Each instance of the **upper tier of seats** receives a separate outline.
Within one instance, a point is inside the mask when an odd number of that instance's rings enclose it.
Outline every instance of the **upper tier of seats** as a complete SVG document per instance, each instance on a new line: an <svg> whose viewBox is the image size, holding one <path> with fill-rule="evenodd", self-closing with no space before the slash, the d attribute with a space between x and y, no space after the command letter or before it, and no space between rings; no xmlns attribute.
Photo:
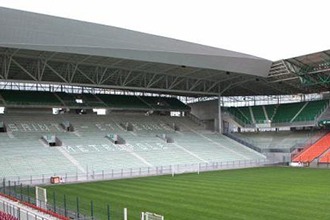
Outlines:
<svg viewBox="0 0 330 220"><path fill-rule="evenodd" d="M265 115L265 117L267 113L268 119L269 120L273 119L276 112L276 107L278 106L274 105L265 105L264 107L266 111Z"/></svg>
<svg viewBox="0 0 330 220"><path fill-rule="evenodd" d="M316 143L302 151L301 153L295 156L295 158L293 158L293 162L297 162L308 163L312 162L314 160L319 157L330 148L330 133L328 133L316 142Z"/></svg>
<svg viewBox="0 0 330 220"><path fill-rule="evenodd" d="M251 115L249 111L249 107L242 107L238 108L234 107L231 107L227 109L236 119L245 124L251 124L253 123L251 117Z"/></svg>
<svg viewBox="0 0 330 220"><path fill-rule="evenodd" d="M49 92L8 90L0 90L0 94L3 98L5 106L41 106L81 108L101 108L124 109L148 110L185 111L191 110L190 108L176 98L160 97L135 96L96 94L76 94L60 92ZM81 100L78 104L77 99Z"/></svg>
<svg viewBox="0 0 330 220"><path fill-rule="evenodd" d="M276 113L272 119L272 122L276 123L280 123L291 122L292 119L296 116L306 103L304 102L300 103L294 103L278 105L276 111Z"/></svg>
<svg viewBox="0 0 330 220"><path fill-rule="evenodd" d="M288 123L304 121L312 121L316 120L319 115L328 107L329 101L327 100L322 100L318 101L314 101L294 103L274 105L257 106L241 107L231 107L226 110L239 122L245 124L249 124L262 123L267 119L274 123Z"/></svg>
<svg viewBox="0 0 330 220"><path fill-rule="evenodd" d="M103 102L109 107L118 108L125 108L130 109L134 108L137 109L146 109L150 108L147 104L142 101L139 97L135 96L131 96L111 95L98 95Z"/></svg>
<svg viewBox="0 0 330 220"><path fill-rule="evenodd" d="M155 97L150 97L142 96L138 98L142 99L148 106L150 106L155 109L174 109L185 110L189 109L189 107L177 99L173 98L161 97L163 98Z"/></svg>
<svg viewBox="0 0 330 220"><path fill-rule="evenodd" d="M61 101L55 97L52 93L48 92L27 91L19 91L1 90L1 92L0 93L4 100L7 105L17 105L17 106L21 105L25 106L26 105L38 105L55 106L59 106L61 105Z"/></svg>
<svg viewBox="0 0 330 220"><path fill-rule="evenodd" d="M253 108L251 108L252 112L253 112L254 118L257 123L260 122L264 122L266 120L266 116L265 115L263 106L253 106Z"/></svg>
<svg viewBox="0 0 330 220"><path fill-rule="evenodd" d="M315 120L315 116L317 116L322 113L328 103L328 101L326 100L322 100L320 101L308 102L307 104L302 110L293 121L310 121Z"/></svg>

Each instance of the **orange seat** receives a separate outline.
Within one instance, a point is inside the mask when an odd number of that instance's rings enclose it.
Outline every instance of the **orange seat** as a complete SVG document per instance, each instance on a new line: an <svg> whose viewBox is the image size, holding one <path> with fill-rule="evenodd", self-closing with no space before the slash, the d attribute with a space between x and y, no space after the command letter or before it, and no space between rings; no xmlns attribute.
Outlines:
<svg viewBox="0 0 330 220"><path fill-rule="evenodd" d="M321 155L330 148L330 132L323 137L311 146L305 150L303 151L294 158L293 161L294 162L310 163L311 162L315 159Z"/></svg>
<svg viewBox="0 0 330 220"><path fill-rule="evenodd" d="M322 163L330 163L330 151L328 152L323 156L320 158L319 162Z"/></svg>

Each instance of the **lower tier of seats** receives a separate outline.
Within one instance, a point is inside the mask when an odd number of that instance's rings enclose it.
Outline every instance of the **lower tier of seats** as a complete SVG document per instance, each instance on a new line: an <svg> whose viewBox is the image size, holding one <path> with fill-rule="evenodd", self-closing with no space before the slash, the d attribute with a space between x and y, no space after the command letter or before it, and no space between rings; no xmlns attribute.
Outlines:
<svg viewBox="0 0 330 220"><path fill-rule="evenodd" d="M310 163L323 154L330 148L330 133L328 133L311 146L302 151L302 152L293 158L293 162Z"/></svg>
<svg viewBox="0 0 330 220"><path fill-rule="evenodd" d="M193 164L217 162L263 160L264 156L222 135L212 133L187 118L175 118L167 116L149 116L132 114L118 115L114 114L109 116L85 115L62 115L58 116L48 115L8 115L2 118L8 129L8 133L0 133L0 171L1 177L12 177L29 178L29 176L48 176L68 174L97 172L135 168L156 167L183 164ZM46 135L54 135L61 140L62 146L50 147L40 138ZM115 144L105 137L108 133L120 135L126 142L125 144ZM74 126L74 132L67 132L59 126L62 121L68 121ZM163 135L164 133L174 139L174 143L167 143L156 135ZM122 125L129 121L133 126L133 131L126 131ZM176 131L170 126L175 122L181 131Z"/></svg>

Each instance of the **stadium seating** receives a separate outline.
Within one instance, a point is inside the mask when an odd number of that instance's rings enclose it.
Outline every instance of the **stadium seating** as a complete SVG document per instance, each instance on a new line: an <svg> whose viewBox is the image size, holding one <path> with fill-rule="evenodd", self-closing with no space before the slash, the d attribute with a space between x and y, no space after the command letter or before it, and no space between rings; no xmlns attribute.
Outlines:
<svg viewBox="0 0 330 220"><path fill-rule="evenodd" d="M254 117L254 118L257 124L258 123L263 123L266 119L265 113L263 109L263 106L253 106L251 107Z"/></svg>
<svg viewBox="0 0 330 220"><path fill-rule="evenodd" d="M101 100L105 102L108 107L120 108L135 109L149 109L150 107L139 98L136 96L132 96L112 95L101 95L103 94L97 96L101 99Z"/></svg>
<svg viewBox="0 0 330 220"><path fill-rule="evenodd" d="M251 116L249 111L248 107L241 107L237 108L235 107L231 107L226 110L230 113L237 119L241 122L245 124L252 124Z"/></svg>
<svg viewBox="0 0 330 220"><path fill-rule="evenodd" d="M65 106L72 107L76 106L77 107L81 107L86 106L85 103L78 103L76 102L76 98L73 94L61 92L56 93L56 95L62 100L65 105Z"/></svg>
<svg viewBox="0 0 330 220"><path fill-rule="evenodd" d="M298 121L311 121L315 120L317 116L321 114L325 109L327 107L328 101L324 100L320 100L322 101L318 101L308 102L308 104L306 106L293 121L295 122Z"/></svg>
<svg viewBox="0 0 330 220"><path fill-rule="evenodd" d="M187 111L191 108L175 98L142 96L133 96L106 94L91 94L85 93L81 94L77 94L61 92L48 92L5 90L0 90L0 96L3 97L4 101L0 100L0 106L2 103L6 106L22 106L59 107L84 108L112 108L117 109L140 110L155 110L178 111ZM76 102L79 98L82 102L80 103Z"/></svg>
<svg viewBox="0 0 330 220"><path fill-rule="evenodd" d="M304 102L300 103L294 103L278 105L277 110L276 108L276 113L274 116L272 121L275 123L281 123L290 122L298 112L305 104Z"/></svg>
<svg viewBox="0 0 330 220"><path fill-rule="evenodd" d="M5 100L7 104L16 105L45 105L58 106L62 105L62 104L59 99L58 99L50 92L29 91L5 90L1 90L0 92L2 96Z"/></svg>
<svg viewBox="0 0 330 220"><path fill-rule="evenodd" d="M27 178L31 175L49 175L78 172L83 173L89 170L106 171L134 168L210 162L239 161L246 160L265 159L263 155L253 151L240 144L235 142L224 136L211 133L188 118L152 115L146 116L142 113L113 113L109 115L101 116L90 114L85 115L69 114L54 115L44 114L28 114L12 113L4 116L0 116L0 120L5 122L8 127L8 133L0 133L1 137L0 148L1 152L0 171L2 177L18 176ZM49 147L41 140L41 136L53 134L63 142L61 147ZM115 144L105 137L110 133L118 134L125 140L126 144ZM64 121L69 121L74 127L74 132L66 132L60 125ZM174 143L168 143L155 136L165 134L174 139ZM120 125L129 122L133 125L133 131L127 131ZM170 126L173 122L180 126L180 131L177 132Z"/></svg>
<svg viewBox="0 0 330 220"><path fill-rule="evenodd" d="M319 163L325 163L329 164L330 162L330 151L327 152L320 158Z"/></svg>
<svg viewBox="0 0 330 220"><path fill-rule="evenodd" d="M95 95L91 94L75 94L60 92L56 93L53 93L56 95L62 100L65 105L65 106L72 107L106 107L106 104L96 97ZM75 100L79 99L83 101L82 103L79 103Z"/></svg>
<svg viewBox="0 0 330 220"><path fill-rule="evenodd" d="M277 105L266 105L264 106L268 116L269 121L270 120L272 120L276 112L276 109Z"/></svg>
<svg viewBox="0 0 330 220"><path fill-rule="evenodd" d="M276 151L276 149L281 151L282 150L289 152L292 147L304 145L314 134L310 131L279 131L277 132L253 132L235 133L233 134L242 140L255 146L259 148L263 151L267 151L271 150Z"/></svg>
<svg viewBox="0 0 330 220"><path fill-rule="evenodd" d="M95 95L93 94L89 94L85 93L87 94L81 94L77 97L80 98L82 98L86 103L87 106L100 107L106 107L106 104L100 99Z"/></svg>
<svg viewBox="0 0 330 220"><path fill-rule="evenodd" d="M319 101L315 101L294 103L274 105L257 106L245 107L233 107L227 108L227 111L237 119L245 124L253 124L254 122L251 116L250 112L250 108L256 123L260 123L264 122L267 118L263 109L264 106L268 119L277 124L280 123L287 123L305 121L312 121L316 120L319 115L328 107L329 101L327 100L321 100Z"/></svg>
<svg viewBox="0 0 330 220"><path fill-rule="evenodd" d="M151 107L153 109L161 109L159 110L166 109L172 109L185 110L189 110L189 107L185 105L181 102L178 100L174 98L160 97L140 97L144 103L145 103Z"/></svg>
<svg viewBox="0 0 330 220"><path fill-rule="evenodd" d="M186 105L182 102L175 98L170 98L162 97L163 100L170 105L172 109L183 110L190 110L190 107Z"/></svg>
<svg viewBox="0 0 330 220"><path fill-rule="evenodd" d="M302 151L301 153L295 156L292 161L295 162L309 163L313 161L315 159L319 157L330 148L330 133L328 133L316 142L316 143Z"/></svg>

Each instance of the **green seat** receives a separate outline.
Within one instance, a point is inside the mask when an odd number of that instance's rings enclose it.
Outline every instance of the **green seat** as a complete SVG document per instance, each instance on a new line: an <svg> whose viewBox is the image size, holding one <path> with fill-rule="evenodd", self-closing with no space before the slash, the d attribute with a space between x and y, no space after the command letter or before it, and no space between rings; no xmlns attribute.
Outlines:
<svg viewBox="0 0 330 220"><path fill-rule="evenodd" d="M263 106L252 106L252 108L251 106L252 110L256 123L263 123L266 119L264 111L262 107Z"/></svg>
<svg viewBox="0 0 330 220"><path fill-rule="evenodd" d="M301 121L314 121L325 109L327 107L328 101L324 100L319 100L321 101L314 101L308 102L308 104L306 106L299 114L294 120L294 122Z"/></svg>
<svg viewBox="0 0 330 220"><path fill-rule="evenodd" d="M286 123L291 122L291 121L295 116L302 108L305 104L307 102L302 102L298 103L294 103L286 104L282 104L277 107L276 112L272 121L272 122L277 123Z"/></svg>
<svg viewBox="0 0 330 220"><path fill-rule="evenodd" d="M62 104L58 98L52 93L50 92L30 91L7 90L6 90L1 90L0 93L6 102L7 104L18 105L53 105L57 106Z"/></svg>
<svg viewBox="0 0 330 220"><path fill-rule="evenodd" d="M240 121L245 124L252 124L252 120L251 115L249 111L248 107L231 107L227 109L229 113L239 120Z"/></svg>
<svg viewBox="0 0 330 220"><path fill-rule="evenodd" d="M109 95L101 94L97 96L109 107L116 108L139 109L148 109L151 108L140 99L136 96L132 96L116 95Z"/></svg>
<svg viewBox="0 0 330 220"><path fill-rule="evenodd" d="M186 105L177 99L176 98L160 97L154 97L142 96L141 99L146 103L153 109L158 110L179 110L177 111L184 110L182 111L191 109Z"/></svg>

